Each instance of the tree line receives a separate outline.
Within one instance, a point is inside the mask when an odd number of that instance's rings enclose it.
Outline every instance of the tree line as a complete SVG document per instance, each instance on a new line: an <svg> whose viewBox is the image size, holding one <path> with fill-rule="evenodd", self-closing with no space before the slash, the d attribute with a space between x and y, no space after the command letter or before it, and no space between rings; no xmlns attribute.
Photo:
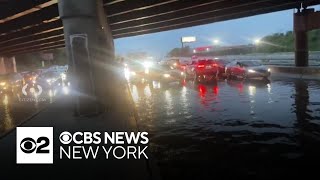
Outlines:
<svg viewBox="0 0 320 180"><path fill-rule="evenodd" d="M288 31L285 33L276 33L263 37L258 44L248 44L244 46L240 46L232 48L223 48L223 46L215 48L214 50L207 52L203 52L202 54L215 56L220 55L235 55L255 53L266 53L289 52L294 52L295 48L294 33L293 31ZM309 51L320 51L320 30L315 30L308 32L308 41ZM182 48L174 48L168 52L167 56L190 56L194 54L189 46Z"/></svg>

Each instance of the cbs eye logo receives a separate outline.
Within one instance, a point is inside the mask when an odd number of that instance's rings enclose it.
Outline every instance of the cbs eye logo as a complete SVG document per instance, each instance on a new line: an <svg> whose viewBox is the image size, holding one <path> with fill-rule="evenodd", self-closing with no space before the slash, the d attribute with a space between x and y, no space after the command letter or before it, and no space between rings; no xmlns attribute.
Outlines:
<svg viewBox="0 0 320 180"><path fill-rule="evenodd" d="M52 164L53 162L53 128L51 127L17 127L16 151L17 157L17 164Z"/></svg>
<svg viewBox="0 0 320 180"><path fill-rule="evenodd" d="M71 133L70 133L66 131L64 132L62 132L59 137L60 142L63 144L68 144L72 141L72 137Z"/></svg>
<svg viewBox="0 0 320 180"><path fill-rule="evenodd" d="M27 153L27 154L32 153L36 150L36 153L49 153L49 149L44 149L49 146L50 142L49 138L45 137L39 137L36 142L33 138L27 137L22 140L20 144L20 149L21 147L22 152Z"/></svg>

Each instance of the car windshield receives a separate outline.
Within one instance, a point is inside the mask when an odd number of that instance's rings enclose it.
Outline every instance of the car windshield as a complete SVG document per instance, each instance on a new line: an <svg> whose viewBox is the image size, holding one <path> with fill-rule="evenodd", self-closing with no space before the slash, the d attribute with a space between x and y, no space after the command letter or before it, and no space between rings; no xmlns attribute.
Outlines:
<svg viewBox="0 0 320 180"><path fill-rule="evenodd" d="M243 61L239 63L246 67L261 66L261 64L259 62L255 61Z"/></svg>

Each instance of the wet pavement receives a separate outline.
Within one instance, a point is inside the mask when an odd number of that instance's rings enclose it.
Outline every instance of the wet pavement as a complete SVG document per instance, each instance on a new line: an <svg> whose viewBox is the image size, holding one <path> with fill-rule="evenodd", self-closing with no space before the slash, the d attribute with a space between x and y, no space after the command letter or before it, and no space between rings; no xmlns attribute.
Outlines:
<svg viewBox="0 0 320 180"><path fill-rule="evenodd" d="M139 123L140 130L148 131L150 135L150 147L152 152L157 160L163 179L211 179L218 176L227 178L240 177L272 178L276 176L295 176L311 171L314 166L308 161L320 162L320 81L316 81L274 78L269 82L255 82L227 81L223 80L210 84L195 84L191 81L183 83L174 83L164 87L154 84L129 85L140 117Z"/></svg>
<svg viewBox="0 0 320 180"><path fill-rule="evenodd" d="M58 88L43 89L41 94L38 96L34 96L30 94L25 95L20 91L4 93L0 93L0 138L6 134L25 121L33 115L46 107L47 105L52 103L56 98L61 88L56 87Z"/></svg>

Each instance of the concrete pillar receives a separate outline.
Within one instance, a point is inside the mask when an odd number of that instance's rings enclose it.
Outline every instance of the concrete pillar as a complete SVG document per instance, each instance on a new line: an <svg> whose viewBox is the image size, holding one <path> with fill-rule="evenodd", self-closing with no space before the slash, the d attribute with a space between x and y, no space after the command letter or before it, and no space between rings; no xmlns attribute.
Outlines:
<svg viewBox="0 0 320 180"><path fill-rule="evenodd" d="M5 66L4 57L0 57L0 74L6 74L6 70Z"/></svg>
<svg viewBox="0 0 320 180"><path fill-rule="evenodd" d="M14 56L12 57L11 57L13 68L13 72L17 73L15 72L17 72L16 61Z"/></svg>
<svg viewBox="0 0 320 180"><path fill-rule="evenodd" d="M76 94L74 97L76 114L85 116L99 113L105 111L106 107L113 103L109 98L113 96L110 90L113 86L113 68L112 63L114 60L114 47L112 34L104 12L102 0L59 0L59 14L63 22L66 45L69 61L69 75L71 78L71 85Z"/></svg>
<svg viewBox="0 0 320 180"><path fill-rule="evenodd" d="M309 55L308 50L308 36L307 31L296 31L295 34L295 65L298 67L303 67L308 66L308 59Z"/></svg>
<svg viewBox="0 0 320 180"><path fill-rule="evenodd" d="M309 57L308 50L308 34L307 36L308 28L308 11L302 10L302 12L298 12L294 14L294 23L295 43L295 64L297 67L301 67L308 66L308 55Z"/></svg>
<svg viewBox="0 0 320 180"><path fill-rule="evenodd" d="M4 73L10 73L17 72L15 57L1 57L0 64L0 69L3 69Z"/></svg>

